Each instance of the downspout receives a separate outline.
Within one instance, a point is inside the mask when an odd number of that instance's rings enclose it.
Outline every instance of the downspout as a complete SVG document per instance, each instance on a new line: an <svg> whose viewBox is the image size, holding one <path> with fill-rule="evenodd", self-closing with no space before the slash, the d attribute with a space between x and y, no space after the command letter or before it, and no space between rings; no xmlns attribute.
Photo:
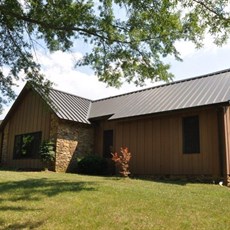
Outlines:
<svg viewBox="0 0 230 230"><path fill-rule="evenodd" d="M228 111L229 107L230 106L223 106L219 108L217 112L218 126L218 134L219 150L220 170L220 176L223 177L225 186L226 185L228 185L230 181L228 181L230 177L230 161L229 163L230 157L229 159L230 153L230 127L230 111Z"/></svg>
<svg viewBox="0 0 230 230"><path fill-rule="evenodd" d="M230 180L229 182L230 176L230 144L230 111L226 111L230 109L229 105L228 107L224 107L224 117L225 133L225 152L226 150L225 159L225 165L226 169L225 174L226 178L225 179L226 185L230 185Z"/></svg>

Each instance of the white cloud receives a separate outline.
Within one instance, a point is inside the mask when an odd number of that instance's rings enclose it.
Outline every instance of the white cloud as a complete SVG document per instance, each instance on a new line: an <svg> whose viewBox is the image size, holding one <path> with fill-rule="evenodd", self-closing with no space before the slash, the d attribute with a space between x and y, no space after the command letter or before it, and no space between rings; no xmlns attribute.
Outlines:
<svg viewBox="0 0 230 230"><path fill-rule="evenodd" d="M118 89L111 87L107 87L106 83L99 82L96 76L92 74L83 72L77 69L74 69L73 67L76 61L83 56L79 53L65 53L58 51L50 54L44 54L40 52L37 55L38 59L42 66L44 74L46 75L48 79L55 83L55 87L54 88L74 94L80 96L91 99L97 99L128 92L139 89L141 88L134 85L125 83L120 89Z"/></svg>
<svg viewBox="0 0 230 230"><path fill-rule="evenodd" d="M42 53L41 51L37 51L35 57L39 63L43 66L43 70L49 70L50 68L54 68L61 69L62 71L66 70L68 71L74 67L73 63L80 59L82 56L82 54L78 52L73 53L67 52L58 51L50 53Z"/></svg>
<svg viewBox="0 0 230 230"><path fill-rule="evenodd" d="M179 41L175 43L177 50L180 52L181 56L182 59L189 58L195 55L204 55L205 53L209 53L209 55L214 55L222 49L230 49L230 41L228 41L221 47L214 44L214 40L212 36L210 34L206 34L205 38L203 42L203 47L200 49L196 49L195 44L189 41Z"/></svg>
<svg viewBox="0 0 230 230"><path fill-rule="evenodd" d="M195 45L191 42L183 41L179 41L175 43L176 48L179 52L180 54L180 56L183 60L186 57L192 56L195 52Z"/></svg>

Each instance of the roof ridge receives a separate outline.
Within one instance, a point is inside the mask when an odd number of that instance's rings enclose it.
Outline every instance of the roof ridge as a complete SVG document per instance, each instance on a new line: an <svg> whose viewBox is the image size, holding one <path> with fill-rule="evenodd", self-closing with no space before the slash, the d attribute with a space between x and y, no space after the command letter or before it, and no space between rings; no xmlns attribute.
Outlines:
<svg viewBox="0 0 230 230"><path fill-rule="evenodd" d="M59 90L54 88L49 89L55 91L62 93L72 96L86 100L90 102L94 102L92 101L94 100L86 98L81 96L79 96L75 94L66 92L66 91Z"/></svg>
<svg viewBox="0 0 230 230"><path fill-rule="evenodd" d="M199 79L209 77L220 74L228 72L230 72L230 68L229 68L227 69L226 69L205 74L198 76L185 79L174 81L168 83L164 83L159 85L154 86L143 89L138 90L113 96L108 97L95 100L90 101L93 103L96 102L110 99L118 97L120 97L137 93L150 90L157 88L164 87L171 85L177 84L185 82Z"/></svg>

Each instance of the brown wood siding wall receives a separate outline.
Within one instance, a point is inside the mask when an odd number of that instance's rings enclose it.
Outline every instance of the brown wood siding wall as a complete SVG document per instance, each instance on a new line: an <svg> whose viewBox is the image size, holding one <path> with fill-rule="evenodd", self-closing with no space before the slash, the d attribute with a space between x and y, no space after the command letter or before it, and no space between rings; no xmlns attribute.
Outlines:
<svg viewBox="0 0 230 230"><path fill-rule="evenodd" d="M186 112L169 115L157 116L133 120L113 121L102 121L98 123L96 130L95 144L97 153L102 153L103 139L103 130L114 129L114 151L119 151L121 146L127 146L130 150L132 154L131 167L131 172L135 174L148 174L157 175L161 174L182 175L220 175L219 149L218 142L218 119L216 109L204 109L199 111L191 110ZM200 154L183 154L182 143L182 118L185 116L190 116L193 115L199 115L200 125Z"/></svg>
<svg viewBox="0 0 230 230"><path fill-rule="evenodd" d="M8 122L9 126L9 134L7 140L7 163L10 167L23 168L41 168L41 164L39 159L19 159L13 160L14 143L15 135L18 135L28 133L41 131L43 140L49 138L50 126L50 112L48 108L44 102L37 94L30 91L23 99L13 114L10 118Z"/></svg>

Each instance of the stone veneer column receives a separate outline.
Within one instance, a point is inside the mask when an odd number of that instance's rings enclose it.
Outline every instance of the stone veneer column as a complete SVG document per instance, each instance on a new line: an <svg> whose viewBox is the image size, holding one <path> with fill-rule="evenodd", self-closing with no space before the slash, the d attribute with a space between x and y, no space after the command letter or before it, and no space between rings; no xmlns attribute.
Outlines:
<svg viewBox="0 0 230 230"><path fill-rule="evenodd" d="M72 172L76 170L77 164L77 158L88 154L92 153L93 147L93 128L87 125L82 124L74 122L60 121L58 126L56 146L56 160L55 171L60 172Z"/></svg>

